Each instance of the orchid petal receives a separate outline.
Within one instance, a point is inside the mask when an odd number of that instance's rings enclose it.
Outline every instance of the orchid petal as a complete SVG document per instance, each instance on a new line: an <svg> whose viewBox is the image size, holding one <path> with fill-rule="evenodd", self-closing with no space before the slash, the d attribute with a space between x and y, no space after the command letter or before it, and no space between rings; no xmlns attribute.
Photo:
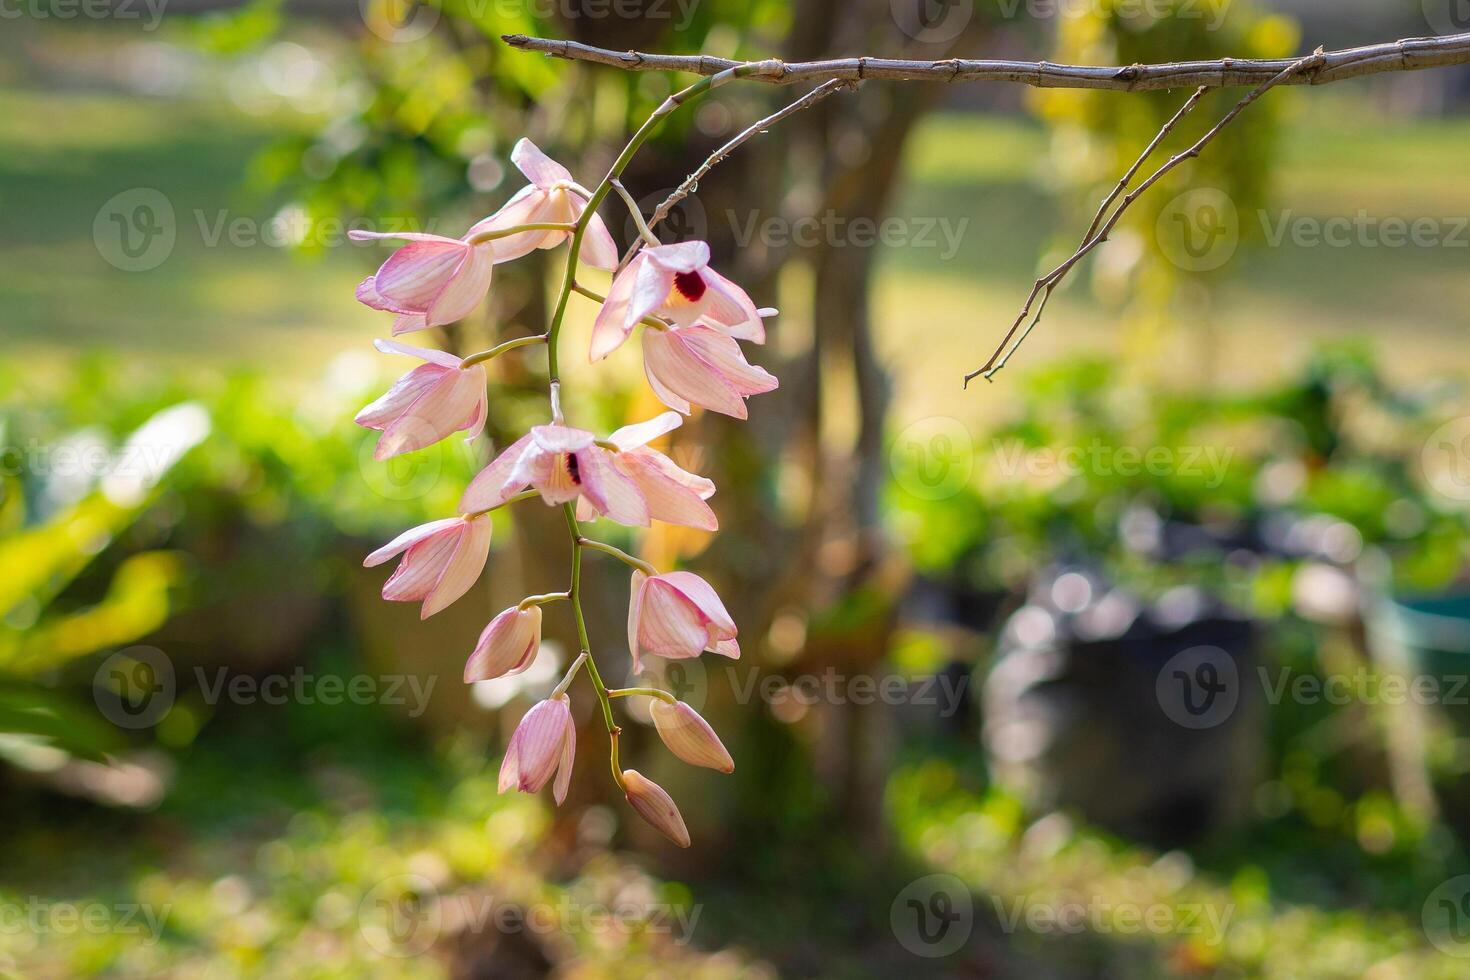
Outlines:
<svg viewBox="0 0 1470 980"><path fill-rule="evenodd" d="M423 313L443 290L464 260L469 247L455 240L416 241L396 251L383 265L375 277L375 287L386 307L400 313Z"/></svg>
<svg viewBox="0 0 1470 980"><path fill-rule="evenodd" d="M572 182L572 175L566 168L549 157L528 138L522 137L517 141L510 155L511 162L535 185L542 188L547 188L559 181Z"/></svg>
<svg viewBox="0 0 1470 980"><path fill-rule="evenodd" d="M387 544L368 555L364 560L364 567L374 567L387 561L419 542L431 536L446 531L460 522L458 517L438 520L417 526L404 532Z"/></svg>
<svg viewBox="0 0 1470 980"><path fill-rule="evenodd" d="M482 303L491 283L494 264L493 249L487 244L468 248L461 263L425 311L427 324L433 326L450 324L465 318Z"/></svg>
<svg viewBox="0 0 1470 980"><path fill-rule="evenodd" d="M694 272L707 266L710 260L710 247L705 241L693 241L645 247L642 251L649 261L670 273Z"/></svg>
<svg viewBox="0 0 1470 980"><path fill-rule="evenodd" d="M569 711L566 716L559 760L555 779L553 785L553 798L558 806L562 805L566 799L575 758L576 732L574 723Z"/></svg>
<svg viewBox="0 0 1470 980"><path fill-rule="evenodd" d="M506 448L499 456L472 479L461 498L458 509L465 513L476 513L499 506L526 487L526 482L515 483L512 478L521 457L532 445L532 436L527 434Z"/></svg>
<svg viewBox="0 0 1470 980"><path fill-rule="evenodd" d="M596 317L593 325L590 358L594 362L603 359L623 344L632 333L632 325L625 326L626 313L638 271L644 265L641 253L625 269L614 278L606 298Z"/></svg>
<svg viewBox="0 0 1470 980"><path fill-rule="evenodd" d="M661 436L679 427L683 420L676 412L665 412L644 422L624 426L611 433L608 440L624 452L645 446Z"/></svg>
<svg viewBox="0 0 1470 980"><path fill-rule="evenodd" d="M444 570L459 544L460 532L456 529L421 540L408 548L399 564L382 588L382 597L389 601L420 601L428 596L441 578Z"/></svg>
<svg viewBox="0 0 1470 980"><path fill-rule="evenodd" d="M714 589L703 579L693 573L685 571L674 571L660 576L661 580L671 587L676 589L698 609L701 615L707 619L712 639L727 639L737 636L736 626Z"/></svg>
<svg viewBox="0 0 1470 980"><path fill-rule="evenodd" d="M739 392L716 368L689 347L684 330L672 330L661 333L651 332L644 337L643 348L646 374L651 378L656 377L662 386L683 400L742 420L748 418L748 410Z"/></svg>
<svg viewBox="0 0 1470 980"><path fill-rule="evenodd" d="M583 491L590 502L611 519L627 526L649 526L650 517L648 505L638 486L613 464L612 454L598 448L592 448L577 454L581 472Z"/></svg>
<svg viewBox="0 0 1470 980"><path fill-rule="evenodd" d="M427 597L421 612L421 619L425 619L445 608L466 593L478 580L487 559L491 541L492 523L487 517L466 520L466 529L461 533L458 546L445 566L442 574Z"/></svg>
<svg viewBox="0 0 1470 980"><path fill-rule="evenodd" d="M766 336L761 314L745 290L710 267L702 272L706 283L707 317L721 325L730 336L761 344L765 344Z"/></svg>

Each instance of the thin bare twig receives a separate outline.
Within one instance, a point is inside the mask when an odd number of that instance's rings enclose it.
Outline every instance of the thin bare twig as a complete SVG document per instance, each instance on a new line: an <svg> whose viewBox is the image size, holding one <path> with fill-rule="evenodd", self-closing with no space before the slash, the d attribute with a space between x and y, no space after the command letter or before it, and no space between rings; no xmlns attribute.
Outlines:
<svg viewBox="0 0 1470 980"><path fill-rule="evenodd" d="M1192 146L1171 158L1135 189L1127 194L1104 221L1102 216L1169 133L1196 104L1208 89L1201 87L1167 123L1105 201L1082 244L1067 260L1035 283L1020 313L998 347L983 367L965 376L964 385L980 375L989 380L1002 368L1039 322L1047 301L1061 281L1089 254L1107 239L1129 207L1163 177L1187 160L1197 157L1206 146L1243 111L1271 89L1320 66L1326 54L1320 48L1312 55L1298 60L1253 90L1239 102ZM1038 297L1042 299L1031 322L1012 345L1012 340L1037 303Z"/></svg>
<svg viewBox="0 0 1470 980"><path fill-rule="evenodd" d="M857 82L844 79L834 79L826 82L777 111L759 120L739 133L715 151L657 206L646 225L651 229L655 227L671 213L674 207L696 190L699 183L713 168L725 159L740 146L790 116L811 106L837 92L857 88ZM624 254L618 266L620 271L642 246L641 241L634 241Z"/></svg>
<svg viewBox="0 0 1470 980"><path fill-rule="evenodd" d="M575 42L514 34L502 36L507 45L556 57L638 71L677 71L709 75L741 65L759 64L746 78L776 84L825 81L829 79L914 81L1007 82L1046 88L1073 88L1139 91L1202 87L1212 88L1257 86L1293 68L1298 59L1228 59L1125 66L1085 66L999 60L950 59L930 61L861 57L794 63L775 61L751 63L700 55L668 55L604 49ZM1283 84L1324 84L1361 76L1470 63L1470 32L1442 37L1412 38L1323 53L1314 72L1291 72Z"/></svg>
<svg viewBox="0 0 1470 980"><path fill-rule="evenodd" d="M976 376L999 368L1003 363L1000 359L1030 313L1040 292L1041 296L1033 320L1026 328L1023 340L1038 323L1052 294L1070 269L1086 252L1079 250L1064 264L1036 282L1022 309L987 363L978 371L966 376L964 380L965 387ZM1141 168L1178 124L1199 102L1209 90L1201 86L1163 127L1103 201L1082 241L1084 250L1093 241L1113 205L1128 186Z"/></svg>

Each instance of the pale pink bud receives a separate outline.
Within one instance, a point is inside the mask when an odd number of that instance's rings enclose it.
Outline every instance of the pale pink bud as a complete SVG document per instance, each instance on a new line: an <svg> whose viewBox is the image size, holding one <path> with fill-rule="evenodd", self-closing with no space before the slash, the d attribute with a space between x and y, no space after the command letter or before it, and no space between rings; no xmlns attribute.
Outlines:
<svg viewBox="0 0 1470 980"><path fill-rule="evenodd" d="M619 348L643 318L651 314L685 327L700 319L733 337L764 344L765 334L760 312L744 290L709 267L710 249L703 241L644 247L614 279L593 326L591 360L600 360Z"/></svg>
<svg viewBox="0 0 1470 980"><path fill-rule="evenodd" d="M473 246L462 240L424 233L375 233L354 230L348 234L353 240L400 239L410 242L393 253L375 275L364 280L357 289L357 299L369 307L398 314L393 327L394 334L453 323L468 316L483 300L490 285L495 256L490 243Z"/></svg>
<svg viewBox="0 0 1470 980"><path fill-rule="evenodd" d="M550 158L528 139L522 137L512 150L511 160L531 182L520 190L495 214L475 225L466 237L471 239L479 232L505 230L519 225L553 223L573 224L583 216L590 193L574 180L566 168ZM593 214L584 232L579 255L580 260L593 267L610 270L616 266L619 258L617 247L600 216ZM495 240L495 263L516 259L538 248L550 249L571 238L571 232L553 230L532 230Z"/></svg>
<svg viewBox="0 0 1470 980"><path fill-rule="evenodd" d="M701 766L727 773L734 772L733 759L711 726L691 707L682 701L670 704L660 699L652 699L650 712L656 728L665 745L680 759L692 765Z"/></svg>
<svg viewBox="0 0 1470 980"><path fill-rule="evenodd" d="M682 817L669 794L659 786L636 771L629 769L622 772L626 798L635 811L648 823L680 847L690 847L690 837Z"/></svg>
<svg viewBox="0 0 1470 980"><path fill-rule="evenodd" d="M650 329L643 335L643 352L646 378L657 397L671 408L688 415L695 405L743 420L749 416L745 400L749 396L770 391L778 387L778 380L762 368L749 364L735 339L702 323L663 330Z"/></svg>
<svg viewBox="0 0 1470 980"><path fill-rule="evenodd" d="M529 668L540 645L542 622L542 610L537 604L524 609L514 606L499 613L482 632L472 654L466 664L464 674L465 684L519 673Z"/></svg>
<svg viewBox="0 0 1470 980"><path fill-rule="evenodd" d="M570 713L569 700L564 694L535 704L524 716L512 736L499 773L498 790L502 793L512 788L529 793L539 792L555 772L553 795L558 806L564 802L569 784L575 751L575 727Z"/></svg>
<svg viewBox="0 0 1470 980"><path fill-rule="evenodd" d="M645 652L674 659L696 658L706 649L737 660L739 656L736 626L712 587L696 574L681 571L649 576L636 569L632 574L628 628L628 640L635 671L640 669L640 654Z"/></svg>
<svg viewBox="0 0 1470 980"><path fill-rule="evenodd" d="M386 394L363 409L354 419L359 425L383 431L373 455L375 459L382 460L434 444L456 431L467 431L466 440L473 440L483 428L486 416L486 376L483 366L477 364L465 369L460 358L442 351L414 347L391 341L378 340L375 347L386 353L399 353L417 357L426 362L400 378Z"/></svg>
<svg viewBox="0 0 1470 980"><path fill-rule="evenodd" d="M425 618L445 608L465 593L477 580L487 559L491 538L491 521L485 516L473 518L457 517L431 522L409 530L364 559L364 567L375 567L402 553L404 558L382 589L382 598L392 601L422 601L421 618Z"/></svg>

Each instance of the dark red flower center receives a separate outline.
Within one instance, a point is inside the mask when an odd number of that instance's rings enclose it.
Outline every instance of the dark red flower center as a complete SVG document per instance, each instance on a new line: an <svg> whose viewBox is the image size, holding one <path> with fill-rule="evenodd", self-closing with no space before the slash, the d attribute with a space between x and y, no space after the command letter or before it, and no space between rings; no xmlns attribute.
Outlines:
<svg viewBox="0 0 1470 980"><path fill-rule="evenodd" d="M565 455L565 466L568 474L574 484L580 486L581 484L579 465L576 454L569 453Z"/></svg>
<svg viewBox="0 0 1470 980"><path fill-rule="evenodd" d="M696 302L705 294L707 287L703 279L698 272L682 272L676 274L674 278L675 288L683 298L690 302Z"/></svg>

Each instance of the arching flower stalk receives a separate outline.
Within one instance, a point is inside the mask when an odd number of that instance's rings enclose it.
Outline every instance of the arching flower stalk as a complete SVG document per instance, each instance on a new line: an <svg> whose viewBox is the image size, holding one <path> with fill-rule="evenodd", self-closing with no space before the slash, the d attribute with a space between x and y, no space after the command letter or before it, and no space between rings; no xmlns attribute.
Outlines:
<svg viewBox="0 0 1470 980"><path fill-rule="evenodd" d="M465 358L380 340L379 350L416 356L425 362L357 416L360 424L383 431L375 457L381 459L422 448L461 430L477 436L489 410L484 362L516 348L546 346L550 417L505 448L468 484L457 515L412 529L367 557L368 566L404 556L382 591L385 599L421 601L425 618L447 606L474 586L489 553L491 510L534 497L563 510L570 551L569 587L562 591L527 597L488 622L465 667L466 683L518 673L530 667L540 643L543 605L566 601L578 636L578 654L553 692L524 715L507 748L499 788L535 793L552 781L557 804L566 797L576 744L568 688L585 672L600 706L609 737L610 773L636 813L679 846L689 846L689 835L675 803L662 788L620 764L613 698L650 697L656 729L672 753L691 764L731 773L734 762L714 731L693 709L660 689L608 689L599 674L581 605L583 552L605 553L633 567L627 640L634 669L645 655L690 659L707 651L738 658L737 628L712 586L691 571L664 571L583 533L582 522L600 516L631 527L658 521L713 531L718 522L707 502L716 487L649 446L683 421L672 411L601 437L569 424L562 410L559 339L573 292L600 302L590 359L600 361L644 326L646 373L657 397L681 413L704 407L744 419L746 398L776 388L776 378L747 362L738 341L765 342L763 319L776 311L758 308L743 289L711 268L708 244L698 242L642 247L615 274L606 300L577 282L579 263L610 270L618 264L615 246L597 210L653 128L680 105L752 69L744 67L706 77L667 99L636 132L603 179L589 191L526 139L516 144L511 159L530 181L501 210L475 224L461 240L429 235L382 236L408 240L357 292L367 306L394 313L393 334L451 323L474 312L489 291L494 264L567 243L566 268L547 332L514 339Z"/></svg>

